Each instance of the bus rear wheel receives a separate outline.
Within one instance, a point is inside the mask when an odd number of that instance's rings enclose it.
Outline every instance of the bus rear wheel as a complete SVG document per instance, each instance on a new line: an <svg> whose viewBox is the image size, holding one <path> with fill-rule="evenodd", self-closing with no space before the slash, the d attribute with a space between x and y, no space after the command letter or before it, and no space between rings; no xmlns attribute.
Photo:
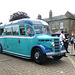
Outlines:
<svg viewBox="0 0 75 75"><path fill-rule="evenodd" d="M0 42L0 54L2 51L2 46Z"/></svg>
<svg viewBox="0 0 75 75"><path fill-rule="evenodd" d="M46 59L46 57L43 53L41 49L37 48L36 47L33 53L33 59L36 63L40 64L44 64Z"/></svg>
<svg viewBox="0 0 75 75"><path fill-rule="evenodd" d="M51 56L56 60L60 60L62 57L63 56Z"/></svg>

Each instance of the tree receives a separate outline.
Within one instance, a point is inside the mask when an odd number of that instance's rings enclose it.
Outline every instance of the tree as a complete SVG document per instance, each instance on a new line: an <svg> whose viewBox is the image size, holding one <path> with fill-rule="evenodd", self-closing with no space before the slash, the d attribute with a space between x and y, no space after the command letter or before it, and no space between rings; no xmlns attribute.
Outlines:
<svg viewBox="0 0 75 75"><path fill-rule="evenodd" d="M0 25L4 23L0 22Z"/></svg>
<svg viewBox="0 0 75 75"><path fill-rule="evenodd" d="M12 21L24 18L30 18L27 14L27 13L19 11L15 13L14 12L11 16L10 14L10 18L9 21Z"/></svg>

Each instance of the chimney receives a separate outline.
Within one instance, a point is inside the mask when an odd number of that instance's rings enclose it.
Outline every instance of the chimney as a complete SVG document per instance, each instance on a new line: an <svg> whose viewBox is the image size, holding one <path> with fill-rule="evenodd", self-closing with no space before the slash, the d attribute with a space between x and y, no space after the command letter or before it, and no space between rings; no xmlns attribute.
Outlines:
<svg viewBox="0 0 75 75"><path fill-rule="evenodd" d="M38 15L38 19L42 20L42 17L39 13Z"/></svg>
<svg viewBox="0 0 75 75"><path fill-rule="evenodd" d="M49 15L49 19L52 19L52 10L50 10Z"/></svg>

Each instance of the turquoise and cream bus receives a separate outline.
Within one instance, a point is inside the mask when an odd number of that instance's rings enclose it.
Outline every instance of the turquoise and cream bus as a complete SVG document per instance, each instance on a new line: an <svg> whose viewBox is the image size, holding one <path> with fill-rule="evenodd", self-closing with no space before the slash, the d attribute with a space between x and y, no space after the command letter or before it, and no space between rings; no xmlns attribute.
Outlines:
<svg viewBox="0 0 75 75"><path fill-rule="evenodd" d="M0 52L9 54L23 58L32 59L37 63L41 64L44 63L47 56L51 56L55 59L58 60L62 58L66 52L65 47L64 49L63 43L60 43L59 38L60 37L51 37L51 33L49 27L49 26L46 22L39 20L24 19L20 19L22 20L13 21L6 24L0 25Z"/></svg>

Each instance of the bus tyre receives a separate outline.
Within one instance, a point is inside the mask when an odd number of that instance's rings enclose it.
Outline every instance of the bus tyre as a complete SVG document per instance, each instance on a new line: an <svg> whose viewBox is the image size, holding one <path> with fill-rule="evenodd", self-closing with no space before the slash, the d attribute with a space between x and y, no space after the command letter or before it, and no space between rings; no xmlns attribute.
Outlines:
<svg viewBox="0 0 75 75"><path fill-rule="evenodd" d="M2 51L2 46L0 42L0 54Z"/></svg>
<svg viewBox="0 0 75 75"><path fill-rule="evenodd" d="M60 60L62 57L63 56L51 56L56 60Z"/></svg>
<svg viewBox="0 0 75 75"><path fill-rule="evenodd" d="M46 57L43 53L41 49L37 48L35 48L33 55L33 59L36 63L40 64L44 64L46 59Z"/></svg>

